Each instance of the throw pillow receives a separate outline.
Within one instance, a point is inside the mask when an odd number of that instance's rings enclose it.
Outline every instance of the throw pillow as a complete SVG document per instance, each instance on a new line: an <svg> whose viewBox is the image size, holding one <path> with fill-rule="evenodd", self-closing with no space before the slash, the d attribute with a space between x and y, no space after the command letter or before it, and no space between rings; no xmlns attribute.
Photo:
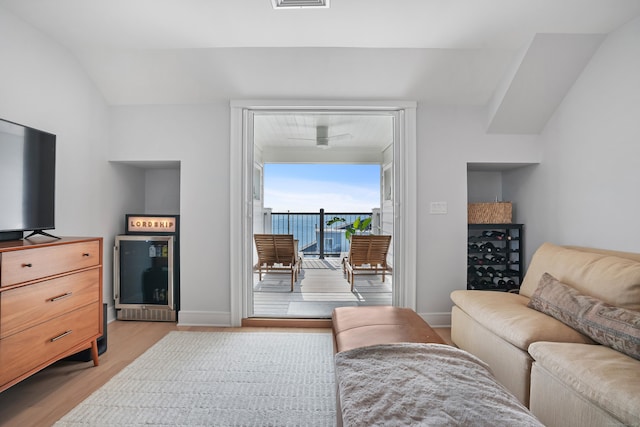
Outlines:
<svg viewBox="0 0 640 427"><path fill-rule="evenodd" d="M559 281L548 273L544 273L537 288L532 295L528 305L529 307L549 315L588 336L595 341L640 360L640 312L610 305L590 296L579 294L577 290Z"/></svg>

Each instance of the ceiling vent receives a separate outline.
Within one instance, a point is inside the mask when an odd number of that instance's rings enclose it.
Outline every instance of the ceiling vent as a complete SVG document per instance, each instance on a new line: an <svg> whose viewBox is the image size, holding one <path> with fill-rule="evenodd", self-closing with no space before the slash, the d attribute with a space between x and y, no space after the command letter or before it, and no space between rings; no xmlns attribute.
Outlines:
<svg viewBox="0 0 640 427"><path fill-rule="evenodd" d="M330 8L330 0L271 0L272 2L273 8L277 10L282 9L301 8Z"/></svg>

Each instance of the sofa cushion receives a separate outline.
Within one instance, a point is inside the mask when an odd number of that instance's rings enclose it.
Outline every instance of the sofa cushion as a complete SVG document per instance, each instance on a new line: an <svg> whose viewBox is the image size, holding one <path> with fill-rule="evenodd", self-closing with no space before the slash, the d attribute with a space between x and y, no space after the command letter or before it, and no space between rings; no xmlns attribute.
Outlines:
<svg viewBox="0 0 640 427"><path fill-rule="evenodd" d="M451 298L455 304L477 322L493 333L525 352L530 344L537 341L572 342L594 344L591 339L552 317L528 307L529 298L513 293L470 290L456 290L451 293Z"/></svg>
<svg viewBox="0 0 640 427"><path fill-rule="evenodd" d="M638 311L640 307L640 263L637 259L638 254L608 251L594 251L587 249L561 247L545 242L534 254L520 289L520 294L529 297L535 292L543 274L547 272L562 282L576 289L582 294L592 296L612 305Z"/></svg>
<svg viewBox="0 0 640 427"><path fill-rule="evenodd" d="M640 362L610 348L606 346L565 343L535 342L529 348L529 352L537 364L543 367L561 381L587 399L611 414L626 425L640 425L640 368Z"/></svg>
<svg viewBox="0 0 640 427"><path fill-rule="evenodd" d="M598 343L605 345L640 360L640 312L629 310L619 307L612 306L590 296L582 295L576 290L560 282L550 274L544 273L539 285L529 301L528 306L549 315L588 336Z"/></svg>

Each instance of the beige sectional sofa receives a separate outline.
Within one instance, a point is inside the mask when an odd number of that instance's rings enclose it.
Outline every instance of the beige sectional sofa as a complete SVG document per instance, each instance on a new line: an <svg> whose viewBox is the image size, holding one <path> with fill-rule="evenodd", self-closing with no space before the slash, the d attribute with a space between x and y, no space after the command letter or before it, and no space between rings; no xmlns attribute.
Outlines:
<svg viewBox="0 0 640 427"><path fill-rule="evenodd" d="M640 426L640 361L638 357L640 321L640 254L618 252L586 248L564 247L545 242L535 253L523 281L519 294L488 291L459 290L452 293L452 340L459 347L475 355L488 364L499 381L518 397L546 426L608 426L623 425ZM581 308L567 317L567 308L585 301L589 304L607 303L604 307L627 317L621 324L626 334L616 335L618 331L610 332L610 322L603 328L582 323L575 324L570 321L588 310ZM557 304L544 299L553 294L547 290L560 290ZM605 343L610 345L599 345L593 338Z"/></svg>
<svg viewBox="0 0 640 427"><path fill-rule="evenodd" d="M541 423L493 376L485 363L469 353L449 345L412 309L387 306L336 307L332 315L332 328L334 337L337 410L337 426L491 426L543 427Z"/></svg>

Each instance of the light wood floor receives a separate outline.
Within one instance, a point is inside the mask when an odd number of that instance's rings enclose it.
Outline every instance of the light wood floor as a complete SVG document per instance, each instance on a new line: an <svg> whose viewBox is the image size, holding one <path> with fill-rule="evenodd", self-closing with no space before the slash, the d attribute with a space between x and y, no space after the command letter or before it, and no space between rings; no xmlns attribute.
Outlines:
<svg viewBox="0 0 640 427"><path fill-rule="evenodd" d="M33 427L50 426L78 404L170 331L175 330L218 331L281 331L307 333L328 332L327 328L284 328L262 327L225 328L203 327L178 327L175 323L160 322L114 321L108 325L107 344L107 351L100 356L100 365L95 368L91 362L58 362L0 394L0 426ZM450 342L450 330L446 328L435 328L445 341Z"/></svg>

